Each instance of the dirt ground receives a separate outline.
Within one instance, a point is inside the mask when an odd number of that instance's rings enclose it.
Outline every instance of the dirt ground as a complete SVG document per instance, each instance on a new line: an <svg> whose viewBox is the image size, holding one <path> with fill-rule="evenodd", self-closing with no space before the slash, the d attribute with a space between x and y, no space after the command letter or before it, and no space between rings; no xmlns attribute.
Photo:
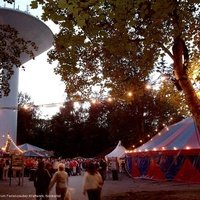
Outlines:
<svg viewBox="0 0 200 200"><path fill-rule="evenodd" d="M119 177L119 180L112 180L112 178L109 174L103 186L102 193L102 200L200 200L200 184L185 183L162 181L157 181L142 179L135 179L131 178L125 174L121 174ZM7 200L11 199L20 200L35 200L35 190L32 182L28 178L24 178L24 185L18 185L18 180L12 180L12 184L10 186L8 181L0 181L0 200ZM82 189L82 184L83 176L70 176L69 179L69 186L71 190L72 200L80 200L87 199L83 196ZM53 188L50 194L51 196L48 200L56 200L55 195L55 188Z"/></svg>
<svg viewBox="0 0 200 200"><path fill-rule="evenodd" d="M119 194L112 195L106 196L103 197L102 200L198 200L200 199L199 194L200 196L200 191L198 190L194 190L192 191L148 191L134 192L130 192Z"/></svg>
<svg viewBox="0 0 200 200"><path fill-rule="evenodd" d="M121 181L122 181L121 188L116 186L115 192L110 190L110 192L107 192L103 195L102 200L200 200L200 184L190 183L177 182L165 181L157 181L142 179L134 179L126 177L123 177ZM109 182L108 180L106 187L111 188L114 187L112 183L112 187ZM120 185L120 180L119 183L115 183ZM124 188L126 188L126 191L124 191Z"/></svg>

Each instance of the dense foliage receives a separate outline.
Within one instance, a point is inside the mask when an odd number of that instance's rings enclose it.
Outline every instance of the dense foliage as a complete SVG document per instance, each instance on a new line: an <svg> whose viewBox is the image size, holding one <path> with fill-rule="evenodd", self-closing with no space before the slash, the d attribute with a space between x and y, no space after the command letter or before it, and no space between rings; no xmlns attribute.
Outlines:
<svg viewBox="0 0 200 200"><path fill-rule="evenodd" d="M46 149L55 151L56 156L71 157L83 156L86 157L92 157L105 154L112 150L120 139L126 148L130 148L134 145L137 146L141 145L140 140L144 142L146 141L164 127L163 124L169 125L182 119L184 115L187 116L187 109L181 106L180 101L181 97L177 94L174 98L170 98L164 94L169 88L163 85L163 89L158 91L150 90L146 90L138 96L130 97L129 103L126 101L110 101L104 100L93 103L88 107L86 107L85 103L79 105L79 107L74 106L74 101L67 101L60 110L60 112L55 115L49 120L41 119L37 116L34 115L34 110L30 109L19 109L18 124L18 143L20 144L26 142L37 145Z"/></svg>
<svg viewBox="0 0 200 200"><path fill-rule="evenodd" d="M173 70L168 74L176 87L184 93L187 105L200 127L200 107L193 83L188 75L188 69L195 64L199 64L200 32L199 26L200 12L198 1L178 0L156 0L152 1L140 0L136 1L124 0L90 0L86 1L78 0L70 1L60 0L56 1L48 0L41 0L37 1L33 0L31 6L36 9L39 4L43 5L43 20L51 20L60 26L60 32L55 35L55 41L54 48L49 53L49 61L59 60L59 65L54 71L61 75L63 80L66 84L66 92L71 97L76 97L80 95L81 99L91 97L94 86L98 86L100 97L104 94L105 90L118 99L123 99L125 93L130 90L135 91L140 87L140 80L144 80L149 81L149 75L156 66L163 68L161 64L160 60L170 59L173 64ZM161 70L164 74L166 70Z"/></svg>

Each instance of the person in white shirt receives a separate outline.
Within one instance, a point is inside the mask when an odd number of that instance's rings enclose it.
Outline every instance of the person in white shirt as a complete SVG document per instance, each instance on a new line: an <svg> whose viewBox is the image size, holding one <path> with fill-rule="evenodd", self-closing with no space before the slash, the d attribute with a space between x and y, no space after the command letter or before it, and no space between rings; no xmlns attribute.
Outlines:
<svg viewBox="0 0 200 200"><path fill-rule="evenodd" d="M63 165L62 163L58 165L58 171L54 173L54 174L50 182L49 187L49 191L51 190L54 185L55 183L56 185L56 190L57 200L64 200L65 196L67 192L68 184L68 174L69 173L65 172L65 168L64 163Z"/></svg>
<svg viewBox="0 0 200 200"><path fill-rule="evenodd" d="M100 200L101 198L101 191L103 184L103 180L99 172L98 172L94 163L89 163L88 168L87 166L87 171L85 173L83 177L83 194L88 196L88 200Z"/></svg>

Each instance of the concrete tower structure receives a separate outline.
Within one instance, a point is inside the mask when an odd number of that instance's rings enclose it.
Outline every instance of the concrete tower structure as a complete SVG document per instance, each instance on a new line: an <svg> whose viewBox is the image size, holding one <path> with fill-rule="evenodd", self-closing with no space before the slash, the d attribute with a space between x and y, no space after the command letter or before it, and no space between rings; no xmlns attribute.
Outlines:
<svg viewBox="0 0 200 200"><path fill-rule="evenodd" d="M34 42L38 48L38 50L34 52L35 57L47 50L52 46L53 42L53 34L49 27L40 20L26 12L22 12L18 10L6 8L0 8L0 24L9 25L14 28L19 32L19 36L26 40ZM15 72L9 83L10 83L10 88L11 90L9 96L0 98L0 149L5 143L7 138L7 134L9 134L13 141L16 143L17 133L17 121L18 99L18 79L19 69L13 66ZM22 64L23 64L30 60L29 56L23 53L20 58ZM35 81L37 81L37 77L35 77Z"/></svg>

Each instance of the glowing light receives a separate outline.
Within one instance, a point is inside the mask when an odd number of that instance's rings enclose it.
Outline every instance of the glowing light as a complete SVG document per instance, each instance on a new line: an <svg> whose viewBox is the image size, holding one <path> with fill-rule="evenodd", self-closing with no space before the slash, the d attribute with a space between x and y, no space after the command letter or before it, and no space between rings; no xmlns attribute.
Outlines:
<svg viewBox="0 0 200 200"><path fill-rule="evenodd" d="M1 148L3 150L7 152L9 152L10 144L12 143L13 146L21 153L23 153L23 151L18 147L17 146L12 139L8 133L7 136L7 140L5 146Z"/></svg>
<svg viewBox="0 0 200 200"><path fill-rule="evenodd" d="M0 148L4 151L5 151L5 147Z"/></svg>
<svg viewBox="0 0 200 200"><path fill-rule="evenodd" d="M165 150L165 147L162 147L162 150Z"/></svg>
<svg viewBox="0 0 200 200"><path fill-rule="evenodd" d="M135 145L132 145L133 148L135 148Z"/></svg>
<svg viewBox="0 0 200 200"><path fill-rule="evenodd" d="M161 134L159 131L158 135L160 136Z"/></svg>
<svg viewBox="0 0 200 200"><path fill-rule="evenodd" d="M197 91L196 93L198 98L200 98L200 91Z"/></svg>
<svg viewBox="0 0 200 200"><path fill-rule="evenodd" d="M29 108L29 107L26 103L23 107L23 109L28 110Z"/></svg>
<svg viewBox="0 0 200 200"><path fill-rule="evenodd" d="M147 84L146 87L146 89L151 89L153 87L149 84Z"/></svg>
<svg viewBox="0 0 200 200"><path fill-rule="evenodd" d="M142 143L144 141L141 140L138 142Z"/></svg>
<svg viewBox="0 0 200 200"><path fill-rule="evenodd" d="M177 147L173 147L174 150L177 150Z"/></svg>
<svg viewBox="0 0 200 200"><path fill-rule="evenodd" d="M94 99L92 99L91 102L92 104L96 104L98 102Z"/></svg>
<svg viewBox="0 0 200 200"><path fill-rule="evenodd" d="M147 137L150 138L150 135L148 133Z"/></svg>
<svg viewBox="0 0 200 200"><path fill-rule="evenodd" d="M153 148L153 151L157 151L157 148Z"/></svg>
<svg viewBox="0 0 200 200"><path fill-rule="evenodd" d="M133 95L133 93L132 92L128 92L127 96L128 95L130 97L134 96Z"/></svg>
<svg viewBox="0 0 200 200"><path fill-rule="evenodd" d="M108 99L108 102L112 102L112 98L110 96Z"/></svg>
<svg viewBox="0 0 200 200"><path fill-rule="evenodd" d="M186 146L186 149L189 150L191 148L188 146Z"/></svg>
<svg viewBox="0 0 200 200"><path fill-rule="evenodd" d="M145 152L148 152L148 149L145 149Z"/></svg>

